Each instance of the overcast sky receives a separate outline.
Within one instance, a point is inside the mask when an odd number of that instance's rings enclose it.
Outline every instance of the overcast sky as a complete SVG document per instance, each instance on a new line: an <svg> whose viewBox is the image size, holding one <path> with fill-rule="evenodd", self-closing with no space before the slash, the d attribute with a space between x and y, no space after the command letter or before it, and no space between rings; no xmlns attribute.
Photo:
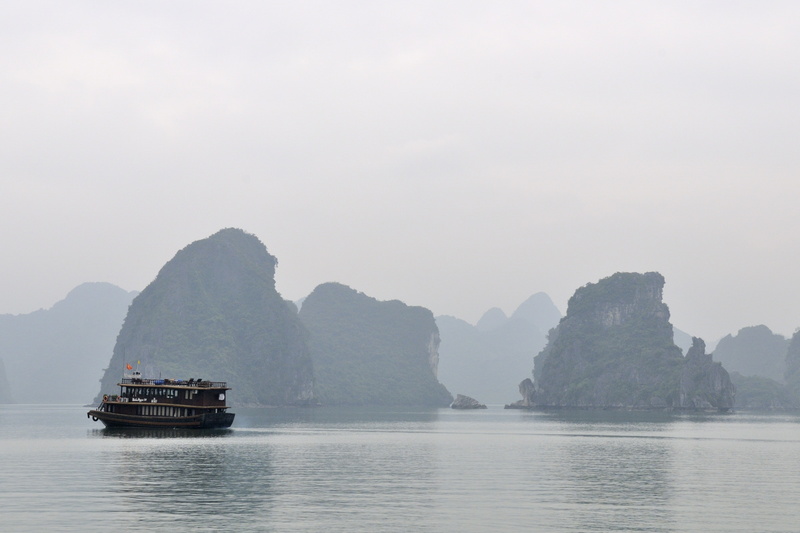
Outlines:
<svg viewBox="0 0 800 533"><path fill-rule="evenodd" d="M51 306L81 282L108 281L129 290L142 290L179 249L224 227L238 227L258 236L278 259L277 287L284 297L296 301L324 281L339 281L379 299L397 299L474 322L491 306L511 312L532 293L546 291L563 313L574 289L620 271L659 271L666 277L665 298L677 327L711 341L746 326L762 323L787 336L800 326L800 2L465 2L377 2L5 1L0 8L0 313L24 313Z"/></svg>

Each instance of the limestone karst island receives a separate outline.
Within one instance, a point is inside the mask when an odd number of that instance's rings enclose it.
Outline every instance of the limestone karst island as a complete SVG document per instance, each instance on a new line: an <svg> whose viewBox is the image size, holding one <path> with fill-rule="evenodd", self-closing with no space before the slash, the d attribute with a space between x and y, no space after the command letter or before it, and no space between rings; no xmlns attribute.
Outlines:
<svg viewBox="0 0 800 533"><path fill-rule="evenodd" d="M337 282L322 283L300 302L286 301L275 288L277 260L256 236L230 227L186 246L161 268L153 281L138 294L100 283L80 285L52 308L18 316L0 315L0 402L36 403L42 397L28 396L22 384L32 379L48 384L48 401L86 403L114 388L126 363L140 361L143 375L154 377L190 376L219 379L233 386L232 405L252 406L411 406L471 408L488 404L527 409L565 408L698 410L763 409L794 409L800 406L800 333L788 340L762 325L747 327L720 340L713 354L706 353L705 342L673 329L667 305L661 300L665 281L659 273L617 273L575 290L563 318L546 293L533 294L510 316L492 307L475 326L453 316L435 317L430 310L398 301L381 301ZM81 363L64 367L51 363L66 358Z"/></svg>
<svg viewBox="0 0 800 533"><path fill-rule="evenodd" d="M257 237L238 229L224 229L179 251L160 271L154 280L133 300L113 350L113 355L102 380L102 390L112 390L126 361L141 361L143 376L176 375L212 376L233 386L233 403L258 406L359 405L397 405L448 406L453 398L437 378L439 335L431 311L420 307L410 307L400 302L381 302L340 284L322 284L307 297L299 314L296 304L284 300L276 290L274 277L277 260Z"/></svg>
<svg viewBox="0 0 800 533"><path fill-rule="evenodd" d="M523 398L512 407L641 408L714 409L727 410L734 406L735 389L726 370L705 353L705 343L696 337L685 358L673 341L673 328L669 321L669 308L662 302L663 276L654 272L644 273L618 273L577 290L568 303L567 314L550 333L548 344L534 359L534 380L526 379L519 385Z"/></svg>

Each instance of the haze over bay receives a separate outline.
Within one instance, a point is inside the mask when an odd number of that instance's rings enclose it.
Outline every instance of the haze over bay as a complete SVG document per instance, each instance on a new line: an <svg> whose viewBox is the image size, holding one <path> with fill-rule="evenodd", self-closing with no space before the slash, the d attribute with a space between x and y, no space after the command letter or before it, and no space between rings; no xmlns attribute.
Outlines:
<svg viewBox="0 0 800 533"><path fill-rule="evenodd" d="M25 313L50 306L84 281L107 281L129 290L142 290L179 248L225 227L240 227L258 236L278 259L277 288L285 298L297 300L325 281L341 282L381 299L395 299L474 322L490 307L499 306L509 313L531 294L546 291L563 313L574 289L619 271L663 273L665 299L677 328L711 340L758 323L789 336L800 323L800 286L796 274L799 182L797 178L799 113L800 5L791 2L682 4L625 2L610 4L515 2L291 3L213 2L62 3L6 2L0 22L0 94L5 102L0 133L0 232L4 260L0 265L0 313Z"/></svg>

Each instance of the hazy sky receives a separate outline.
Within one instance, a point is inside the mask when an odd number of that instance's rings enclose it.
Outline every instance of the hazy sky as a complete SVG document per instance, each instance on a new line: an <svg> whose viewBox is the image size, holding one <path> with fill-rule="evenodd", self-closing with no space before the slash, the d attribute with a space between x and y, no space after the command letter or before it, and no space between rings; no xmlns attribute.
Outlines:
<svg viewBox="0 0 800 533"><path fill-rule="evenodd" d="M129 290L142 290L179 249L224 227L239 227L258 236L279 260L277 285L284 298L299 299L321 282L338 281L380 299L397 299L474 322L491 306L510 312L533 292L546 291L563 313L574 289L619 271L659 271L666 277L665 298L677 327L710 340L760 322L787 336L800 324L800 2L465 2L377 2L5 1L0 8L0 313L25 313L49 307L82 281L108 281Z"/></svg>

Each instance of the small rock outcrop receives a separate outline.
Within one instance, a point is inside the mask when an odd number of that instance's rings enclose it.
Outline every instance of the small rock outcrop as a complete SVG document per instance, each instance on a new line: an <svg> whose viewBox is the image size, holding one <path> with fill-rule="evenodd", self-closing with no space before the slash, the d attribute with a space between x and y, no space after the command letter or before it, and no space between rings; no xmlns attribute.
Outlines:
<svg viewBox="0 0 800 533"><path fill-rule="evenodd" d="M450 407L453 409L485 409L488 407L486 405L482 404L475 399L465 395L457 394L456 398L453 402Z"/></svg>
<svg viewBox="0 0 800 533"><path fill-rule="evenodd" d="M706 355L703 341L696 338L686 359L674 342L669 310L662 300L664 278L658 272L642 273L618 273L577 290L569 302L566 315L550 333L547 346L534 358L534 381L526 380L519 385L523 400L509 406L521 408L553 407L661 409L665 408L726 410L732 408L735 390L725 369Z"/></svg>
<svg viewBox="0 0 800 533"><path fill-rule="evenodd" d="M505 409L528 409L534 407L531 402L534 396L535 388L533 381L528 377L519 384L519 393L523 396L521 400L505 405Z"/></svg>

